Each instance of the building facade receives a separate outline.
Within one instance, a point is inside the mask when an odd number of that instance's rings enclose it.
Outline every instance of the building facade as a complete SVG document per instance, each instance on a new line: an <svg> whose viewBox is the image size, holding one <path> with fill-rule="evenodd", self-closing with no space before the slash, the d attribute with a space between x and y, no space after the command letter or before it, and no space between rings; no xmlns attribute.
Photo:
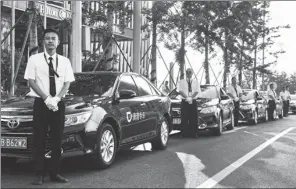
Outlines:
<svg viewBox="0 0 296 189"><path fill-rule="evenodd" d="M133 36L133 14L127 27L122 34L119 28L119 15L113 14L113 32L115 40L119 43L119 47L113 43L112 48L113 54L118 54L118 63L108 66L108 70L116 70L124 72L130 71L129 67L126 62L126 59L132 67L133 63L132 56ZM60 24L64 19L71 19L72 15L71 10L71 1L46 1L46 7L43 1L36 1L35 4L40 13L40 17L44 18L44 12L46 15L46 27L54 27ZM99 33L96 33L94 29L82 24L82 51L89 51L91 54L95 51L98 44L98 37ZM11 13L12 1L1 1L1 16L2 32L1 30L2 40L12 26L11 23ZM142 58L140 73L148 76L148 72L150 57L150 53L146 53L146 57L143 57L145 53L150 47L150 39L144 31L142 31L142 37L140 53ZM60 30L60 36L61 44L58 49L58 53L70 58L71 38L70 32L64 29ZM26 33L28 17L25 17L22 22L15 26L15 49L20 49L24 40L25 33ZM28 1L15 1L15 19L16 21L28 7ZM89 4L90 9L97 11L108 11L99 6L100 3L92 0ZM2 46L2 49L10 49L10 38L8 38ZM142 1L142 7L149 7L150 3L146 1ZM147 21L143 15L141 25L145 24ZM30 49L27 44L25 53L26 51L26 57ZM101 46L96 52L104 52ZM130 6L134 6L132 2ZM43 45L39 43L39 47ZM85 57L81 56L83 60Z"/></svg>

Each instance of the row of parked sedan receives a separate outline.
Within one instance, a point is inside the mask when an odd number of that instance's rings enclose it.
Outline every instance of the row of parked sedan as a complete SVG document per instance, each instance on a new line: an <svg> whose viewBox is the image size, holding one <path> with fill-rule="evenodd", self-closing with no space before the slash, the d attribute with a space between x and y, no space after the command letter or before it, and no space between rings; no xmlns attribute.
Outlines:
<svg viewBox="0 0 296 189"><path fill-rule="evenodd" d="M198 96L197 101L198 117L199 121L198 130L212 130L215 135L221 135L224 130L232 130L234 127L234 117L233 113L234 105L231 99L224 90L224 89L218 86L214 85L201 85L201 92ZM239 118L240 122L246 122L251 125L256 125L260 121L267 122L269 117L268 114L268 99L266 91L260 91L253 89L243 89L243 94L242 99L240 103L240 116ZM172 100L172 106L173 126L174 130L180 130L182 126L181 123L181 102L183 97L175 89L168 95ZM283 119L283 104L282 100L278 97L276 104L276 109L273 114L274 119ZM291 95L290 110L294 113L296 113L296 95Z"/></svg>
<svg viewBox="0 0 296 189"><path fill-rule="evenodd" d="M169 135L172 130L180 128L180 97L175 90L167 96L162 93L148 80L141 75L134 73L104 72L75 73L75 82L72 83L67 94L63 100L66 106L65 113L65 126L62 143L62 157L83 156L87 159L93 162L93 167L102 168L106 168L112 164L116 156L117 151L122 148L131 147L144 143L151 142L153 150L163 150L167 147L169 139ZM34 144L33 129L33 106L34 98L28 94L21 97L7 100L1 104L1 157L2 161L14 162L18 159L33 159L32 153ZM202 91L198 99L198 110L200 114L198 129L214 129L217 135L221 135L223 128L229 129L233 129L233 105L231 100L222 88L212 85L201 85ZM50 139L48 134L45 143L45 158L51 158ZM251 103L250 101L245 101L245 111L242 111L244 116L250 118L247 108ZM264 112L264 108L257 112L260 117ZM260 99L257 99L255 105L258 106ZM252 114L253 108L250 108Z"/></svg>

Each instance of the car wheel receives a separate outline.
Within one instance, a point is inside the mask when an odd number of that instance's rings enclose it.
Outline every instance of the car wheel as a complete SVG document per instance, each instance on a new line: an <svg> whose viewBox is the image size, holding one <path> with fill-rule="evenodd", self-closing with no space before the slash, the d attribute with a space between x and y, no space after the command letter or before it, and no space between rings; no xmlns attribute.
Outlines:
<svg viewBox="0 0 296 189"><path fill-rule="evenodd" d="M226 126L227 130L233 130L234 128L234 115L232 111L231 114L231 123L230 124Z"/></svg>
<svg viewBox="0 0 296 189"><path fill-rule="evenodd" d="M213 132L215 136L221 136L223 131L223 122L222 117L220 114L219 119L218 128L214 129Z"/></svg>
<svg viewBox="0 0 296 189"><path fill-rule="evenodd" d="M101 128L99 134L99 136L97 140L97 145L94 157L94 160L96 168L104 169L110 166L113 162L115 158L117 150L117 140L115 132L113 128L110 124L106 123L104 123Z"/></svg>
<svg viewBox="0 0 296 189"><path fill-rule="evenodd" d="M266 108L265 112L265 116L263 120L265 122L269 121L268 120L268 110Z"/></svg>
<svg viewBox="0 0 296 189"><path fill-rule="evenodd" d="M281 111L281 114L279 114L279 118L282 119L284 114L283 112L283 108Z"/></svg>
<svg viewBox="0 0 296 189"><path fill-rule="evenodd" d="M161 125L160 125L157 137L151 142L152 146L153 149L158 150L163 150L167 147L169 138L169 127L167 119L164 116L161 122Z"/></svg>

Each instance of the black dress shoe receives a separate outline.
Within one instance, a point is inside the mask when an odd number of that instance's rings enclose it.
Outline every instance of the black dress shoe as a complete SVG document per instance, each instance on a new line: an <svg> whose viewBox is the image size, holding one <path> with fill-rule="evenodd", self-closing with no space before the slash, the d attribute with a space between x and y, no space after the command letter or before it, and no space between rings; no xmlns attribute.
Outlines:
<svg viewBox="0 0 296 189"><path fill-rule="evenodd" d="M30 184L35 185L43 185L44 181L44 176L40 175L38 175L37 177L36 175L36 180L35 180Z"/></svg>
<svg viewBox="0 0 296 189"><path fill-rule="evenodd" d="M67 179L58 174L54 175L51 175L50 177L51 181L61 183L66 183L69 181Z"/></svg>

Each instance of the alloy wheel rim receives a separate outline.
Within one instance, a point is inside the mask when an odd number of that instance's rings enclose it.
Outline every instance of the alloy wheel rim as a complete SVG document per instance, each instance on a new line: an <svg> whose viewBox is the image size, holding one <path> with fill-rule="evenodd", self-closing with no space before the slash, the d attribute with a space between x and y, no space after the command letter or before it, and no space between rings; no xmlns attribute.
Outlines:
<svg viewBox="0 0 296 189"><path fill-rule="evenodd" d="M254 114L254 120L256 124L258 122L258 118L257 111L255 111Z"/></svg>
<svg viewBox="0 0 296 189"><path fill-rule="evenodd" d="M164 146L167 142L168 140L168 126L166 122L164 121L163 120L161 127L161 140Z"/></svg>
<svg viewBox="0 0 296 189"><path fill-rule="evenodd" d="M268 120L268 111L266 109L265 114L265 119Z"/></svg>
<svg viewBox="0 0 296 189"><path fill-rule="evenodd" d="M106 130L103 134L101 140L100 146L100 150L101 156L106 163L110 162L113 157L115 149L115 144L114 137L111 131L110 130Z"/></svg>
<svg viewBox="0 0 296 189"><path fill-rule="evenodd" d="M233 128L234 126L234 116L232 112L231 118L231 122L233 122L231 124Z"/></svg>

